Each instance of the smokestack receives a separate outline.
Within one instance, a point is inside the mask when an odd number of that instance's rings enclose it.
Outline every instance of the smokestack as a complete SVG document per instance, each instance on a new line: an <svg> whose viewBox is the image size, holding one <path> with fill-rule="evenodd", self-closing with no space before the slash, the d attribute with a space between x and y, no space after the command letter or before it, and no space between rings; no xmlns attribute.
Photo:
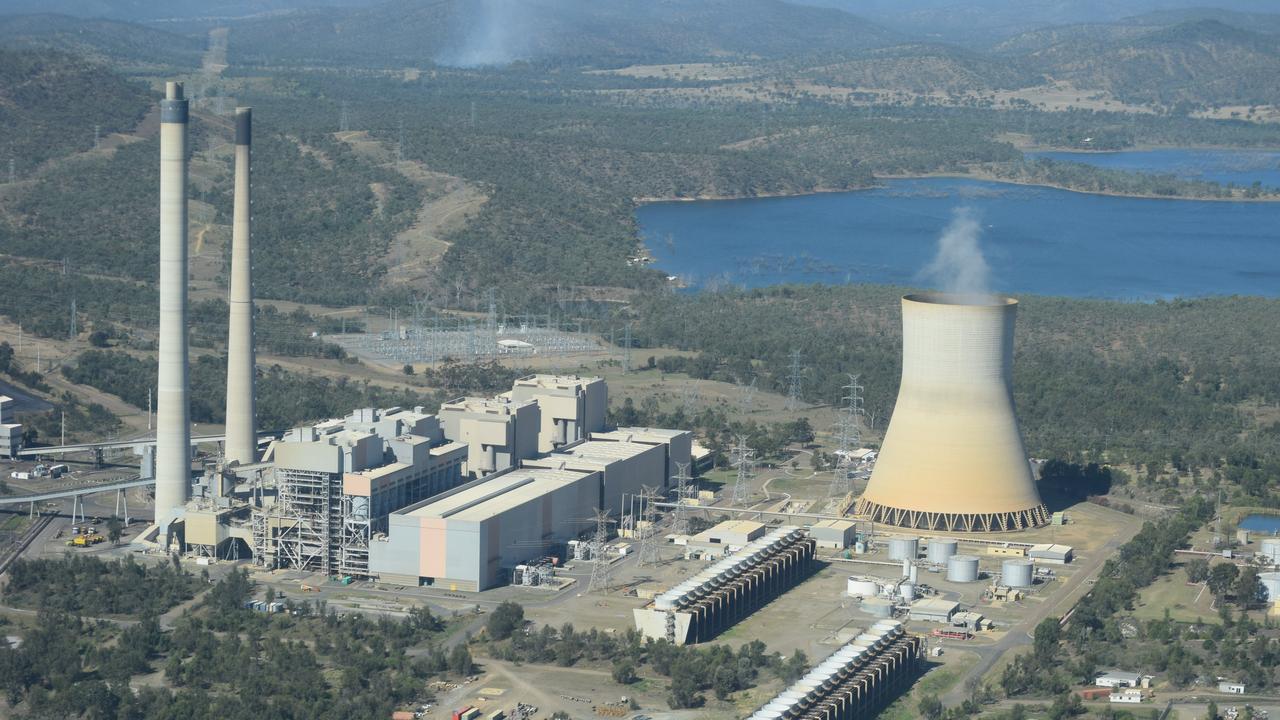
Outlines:
<svg viewBox="0 0 1280 720"><path fill-rule="evenodd" d="M160 238L160 269L159 280L160 302L157 411L155 519L162 532L168 532L169 524L180 514L189 497L191 478L187 314L188 276L187 213L187 191L188 101L184 99L182 83L167 82L165 99L161 101Z"/></svg>
<svg viewBox="0 0 1280 720"><path fill-rule="evenodd" d="M1047 511L1036 490L1016 420L1011 380L1016 299L996 296L929 293L904 297L902 301L903 325L903 366L899 395L873 474L856 510L876 522L922 530L989 532L1021 529L1047 524Z"/></svg>
<svg viewBox="0 0 1280 720"><path fill-rule="evenodd" d="M251 227L251 108L241 107L236 110L235 166L232 250L229 297L230 314L229 319L226 413L225 460L243 465L256 462L255 368L252 274Z"/></svg>

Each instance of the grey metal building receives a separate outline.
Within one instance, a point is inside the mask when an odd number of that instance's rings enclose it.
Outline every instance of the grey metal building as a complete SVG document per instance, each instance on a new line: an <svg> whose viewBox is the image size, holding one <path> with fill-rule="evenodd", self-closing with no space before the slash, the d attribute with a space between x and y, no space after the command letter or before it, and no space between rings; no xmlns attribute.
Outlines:
<svg viewBox="0 0 1280 720"><path fill-rule="evenodd" d="M663 446L665 455L664 487L673 485L672 480L677 474L681 466L685 466L690 477L695 474L695 469L692 465L692 454L693 436L692 432L685 430L639 427L621 427L611 431L591 433L591 440L605 442L624 442Z"/></svg>
<svg viewBox="0 0 1280 720"><path fill-rule="evenodd" d="M439 413L445 439L465 444L469 448L465 471L471 477L480 477L509 468L518 466L520 460L537 456L541 411L539 403L529 400L518 401L501 398L492 399L471 397L463 397L442 404Z"/></svg>
<svg viewBox="0 0 1280 720"><path fill-rule="evenodd" d="M514 380L512 390L501 397L518 402L536 401L541 413L537 450L543 454L585 438L591 433L604 430L607 404L607 386L600 377L585 378L573 375L534 374Z"/></svg>
<svg viewBox="0 0 1280 720"><path fill-rule="evenodd" d="M454 488L463 481L462 466L468 450L464 444L444 440L437 418L418 409L391 408L386 410L362 409L347 417L293 430L268 451L275 464L277 495L275 504L254 510L252 517L253 550L256 561L262 566L298 568L345 575L364 576L369 574L369 543L373 533L385 531L389 512Z"/></svg>
<svg viewBox="0 0 1280 720"><path fill-rule="evenodd" d="M623 502L629 496L639 496L645 485L661 487L665 468L665 453L661 447L627 442L602 442L590 440L538 458L524 461L522 466L528 468L563 469L584 472L599 472L601 476L600 491L593 506L615 515L625 513Z"/></svg>
<svg viewBox="0 0 1280 720"><path fill-rule="evenodd" d="M600 473L536 468L520 468L474 481L445 494L390 514L388 534L373 539L370 552L370 572L383 582L411 585L437 585L453 590L480 591L503 583L515 566L548 554L555 546L575 538L594 526L593 508L599 496Z"/></svg>

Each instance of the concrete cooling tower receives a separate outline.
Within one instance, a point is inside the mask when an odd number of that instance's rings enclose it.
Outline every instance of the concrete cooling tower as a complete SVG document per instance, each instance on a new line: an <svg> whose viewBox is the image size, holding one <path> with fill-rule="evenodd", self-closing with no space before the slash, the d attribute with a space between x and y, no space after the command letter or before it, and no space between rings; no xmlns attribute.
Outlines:
<svg viewBox="0 0 1280 720"><path fill-rule="evenodd" d="M1036 490L1015 417L1011 378L1016 300L1000 296L931 294L909 295L902 299L903 327L903 366L898 399L874 471L856 510L876 522L916 529L982 532L1015 530L1047 524L1048 513Z"/></svg>

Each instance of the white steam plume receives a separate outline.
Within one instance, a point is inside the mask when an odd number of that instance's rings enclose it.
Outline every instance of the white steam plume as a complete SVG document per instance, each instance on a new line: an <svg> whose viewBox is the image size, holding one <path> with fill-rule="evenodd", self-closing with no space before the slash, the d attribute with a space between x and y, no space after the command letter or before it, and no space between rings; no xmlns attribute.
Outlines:
<svg viewBox="0 0 1280 720"><path fill-rule="evenodd" d="M943 292L964 295L990 295L990 270L980 247L981 228L973 210L963 207L954 210L952 219L938 239L937 253L921 273L929 282Z"/></svg>
<svg viewBox="0 0 1280 720"><path fill-rule="evenodd" d="M526 6L526 0L480 0L463 5L469 10L463 18L462 37L459 46L437 58L441 64L464 68L505 65L528 56L529 48L529 35L533 30L530 25L532 11Z"/></svg>

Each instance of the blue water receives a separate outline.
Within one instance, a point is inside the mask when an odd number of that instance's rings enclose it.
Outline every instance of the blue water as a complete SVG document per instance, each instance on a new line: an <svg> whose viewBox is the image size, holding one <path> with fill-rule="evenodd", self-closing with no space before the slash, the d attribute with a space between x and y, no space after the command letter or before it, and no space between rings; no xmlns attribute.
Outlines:
<svg viewBox="0 0 1280 720"><path fill-rule="evenodd" d="M1181 179L1215 181L1225 185L1233 182L1238 186L1248 186L1255 182L1270 188L1280 188L1280 152L1241 150L1209 150L1161 149L1146 151L1092 152L1041 152L1027 153L1028 157L1040 157L1085 164L1111 169L1176 175Z"/></svg>
<svg viewBox="0 0 1280 720"><path fill-rule="evenodd" d="M1241 520L1238 525L1238 528L1260 533L1273 534L1280 532L1280 516L1262 515L1249 515Z"/></svg>
<svg viewBox="0 0 1280 720"><path fill-rule="evenodd" d="M920 272L935 254L937 239L957 208L971 208L982 226L981 247L991 268L992 291L1138 300L1236 294L1280 296L1280 204L1122 198L964 179L930 178L889 181L880 189L795 197L722 201L653 203L639 208L637 216L643 238L660 268L698 289L728 284L752 287L791 282L870 283L928 286Z"/></svg>

